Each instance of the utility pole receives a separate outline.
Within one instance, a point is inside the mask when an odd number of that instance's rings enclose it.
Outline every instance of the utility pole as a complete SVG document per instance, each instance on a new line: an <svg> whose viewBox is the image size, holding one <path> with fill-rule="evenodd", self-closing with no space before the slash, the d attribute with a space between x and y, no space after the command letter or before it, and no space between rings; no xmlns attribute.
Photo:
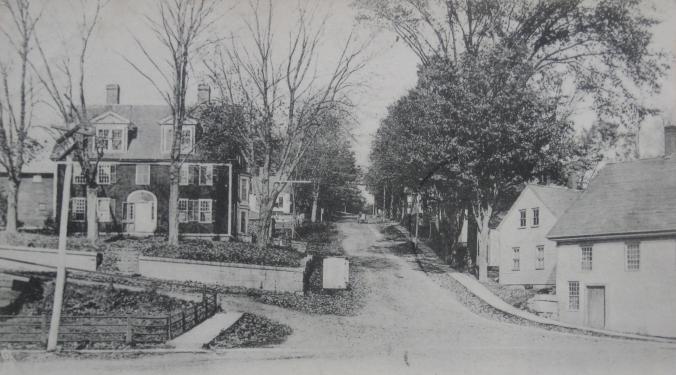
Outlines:
<svg viewBox="0 0 676 375"><path fill-rule="evenodd" d="M66 166L64 178L61 205L59 234L58 247L58 254L57 273L54 294L51 321L48 339L47 351L56 351L59 330L66 274L65 266L66 262L66 252L67 230L69 210L69 203L72 175L72 156L69 154L66 159Z"/></svg>

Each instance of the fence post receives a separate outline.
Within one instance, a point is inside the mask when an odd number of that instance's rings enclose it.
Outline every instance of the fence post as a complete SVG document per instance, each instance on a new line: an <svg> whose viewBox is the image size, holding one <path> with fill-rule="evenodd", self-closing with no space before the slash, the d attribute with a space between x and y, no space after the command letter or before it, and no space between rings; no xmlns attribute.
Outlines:
<svg viewBox="0 0 676 375"><path fill-rule="evenodd" d="M42 339L42 343L46 345L48 341L48 331L47 326L48 328L47 321L47 314L43 313L41 317L41 323Z"/></svg>
<svg viewBox="0 0 676 375"><path fill-rule="evenodd" d="M197 325L198 323L198 307L196 303L193 305L194 314L193 327Z"/></svg>
<svg viewBox="0 0 676 375"><path fill-rule="evenodd" d="M128 316L126 320L126 325L127 323L126 331L125 342L128 346L133 344L133 327L131 323L131 318Z"/></svg>
<svg viewBox="0 0 676 375"><path fill-rule="evenodd" d="M206 320L208 315L208 309L207 298L206 287L205 285L202 296L202 300L204 311L204 320Z"/></svg>
<svg viewBox="0 0 676 375"><path fill-rule="evenodd" d="M218 302L218 296L217 292L214 292L213 295L213 304L214 302L213 313L215 314L218 310L219 305Z"/></svg>
<svg viewBox="0 0 676 375"><path fill-rule="evenodd" d="M167 323L167 341L171 340L172 336L171 327L171 313L169 313L166 319Z"/></svg>
<svg viewBox="0 0 676 375"><path fill-rule="evenodd" d="M182 333L185 333L186 329L185 311L184 309L181 309L181 321L182 321L181 325L182 329Z"/></svg>

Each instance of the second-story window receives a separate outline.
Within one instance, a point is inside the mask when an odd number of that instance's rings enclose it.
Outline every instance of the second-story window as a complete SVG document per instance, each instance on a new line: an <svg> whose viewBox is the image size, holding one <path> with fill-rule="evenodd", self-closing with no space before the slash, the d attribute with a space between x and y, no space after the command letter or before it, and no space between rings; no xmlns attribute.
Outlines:
<svg viewBox="0 0 676 375"><path fill-rule="evenodd" d="M199 185L210 186L214 185L213 184L213 165L200 165L199 168Z"/></svg>
<svg viewBox="0 0 676 375"><path fill-rule="evenodd" d="M539 207L538 209L537 207L532 209L533 218L532 219L532 226L539 226L540 221L539 212Z"/></svg>
<svg viewBox="0 0 676 375"><path fill-rule="evenodd" d="M582 247L581 248L581 270L584 271L591 271L592 269L592 262L593 250L591 246L584 246Z"/></svg>
<svg viewBox="0 0 676 375"><path fill-rule="evenodd" d="M72 173L72 183L75 184L84 184L86 183L86 179L83 173L81 166L78 162L74 162L73 164Z"/></svg>
<svg viewBox="0 0 676 375"><path fill-rule="evenodd" d="M519 226L521 228L525 228L527 224L527 217L526 210L519 210L520 219Z"/></svg>
<svg viewBox="0 0 676 375"><path fill-rule="evenodd" d="M116 181L116 168L115 164L107 163L99 163L97 173L97 184L101 185L105 185L114 184Z"/></svg>
<svg viewBox="0 0 676 375"><path fill-rule="evenodd" d="M149 185L150 183L150 165L148 164L139 164L137 165L136 166L136 170L135 181L136 185Z"/></svg>

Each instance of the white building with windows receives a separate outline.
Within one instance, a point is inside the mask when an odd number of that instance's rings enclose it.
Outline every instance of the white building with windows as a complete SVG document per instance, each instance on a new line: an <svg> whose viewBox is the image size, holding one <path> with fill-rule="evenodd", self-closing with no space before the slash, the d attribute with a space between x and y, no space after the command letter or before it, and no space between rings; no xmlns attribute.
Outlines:
<svg viewBox="0 0 676 375"><path fill-rule="evenodd" d="M500 284L513 285L530 285L538 287L553 286L556 280L556 244L546 238L546 234L554 225L557 220L580 195L580 191L558 186L546 186L530 184L526 186L496 229L500 239L496 241L499 249L498 253L492 255L498 259Z"/></svg>
<svg viewBox="0 0 676 375"><path fill-rule="evenodd" d="M672 155L676 141L676 127L666 129L666 157L609 164L600 172L581 196L561 218L548 234L550 240L556 241L558 257L556 286L559 300L559 319L569 323L624 332L676 337L676 241L676 160Z"/></svg>

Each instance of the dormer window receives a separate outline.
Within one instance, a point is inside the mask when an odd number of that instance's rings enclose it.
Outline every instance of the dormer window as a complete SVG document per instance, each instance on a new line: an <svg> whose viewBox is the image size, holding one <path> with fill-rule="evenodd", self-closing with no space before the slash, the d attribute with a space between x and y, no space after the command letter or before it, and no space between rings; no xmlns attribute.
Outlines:
<svg viewBox="0 0 676 375"><path fill-rule="evenodd" d="M98 116L92 119L91 123L95 125L96 130L95 139L92 146L95 151L101 150L105 153L119 153L127 151L128 143L128 133L132 125L130 121L116 113L109 111Z"/></svg>
<svg viewBox="0 0 676 375"><path fill-rule="evenodd" d="M184 125L181 130L182 134L181 141L181 154L189 154L193 152L194 145L195 141L195 130L194 126ZM173 126L168 125L164 125L162 135L162 153L170 153L171 151L173 139Z"/></svg>
<svg viewBox="0 0 676 375"><path fill-rule="evenodd" d="M96 141L95 146L97 150L101 150L104 152L126 152L126 129L118 127L98 126L96 134Z"/></svg>

